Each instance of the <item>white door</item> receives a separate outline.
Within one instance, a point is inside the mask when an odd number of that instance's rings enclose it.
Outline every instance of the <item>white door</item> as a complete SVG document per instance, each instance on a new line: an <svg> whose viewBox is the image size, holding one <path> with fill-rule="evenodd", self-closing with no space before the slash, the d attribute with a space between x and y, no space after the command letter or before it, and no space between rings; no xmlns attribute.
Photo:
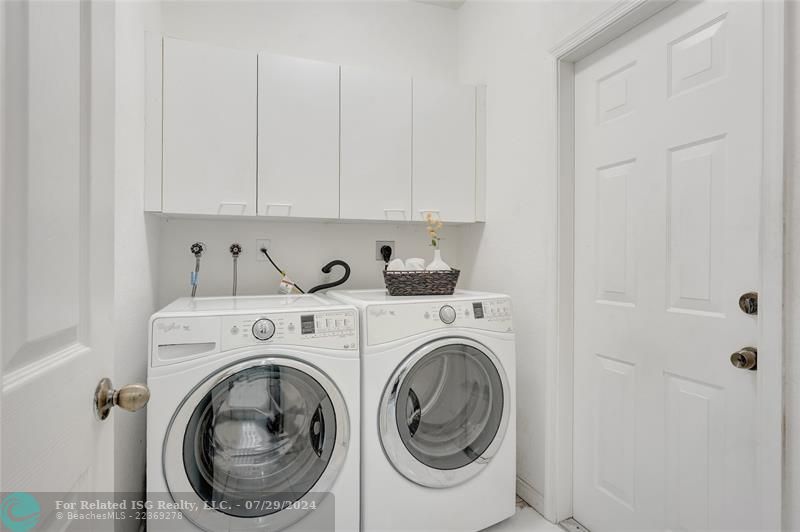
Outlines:
<svg viewBox="0 0 800 532"><path fill-rule="evenodd" d="M475 204L476 172L476 90L474 86L464 86L438 81L415 80L413 82L413 191L412 200L414 220L423 220L428 212L445 221L456 222L474 222L476 218Z"/></svg>
<svg viewBox="0 0 800 532"><path fill-rule="evenodd" d="M339 218L339 66L335 64L259 53L258 78L258 215L324 218Z"/></svg>
<svg viewBox="0 0 800 532"><path fill-rule="evenodd" d="M754 408L757 393L755 371L734 368L729 356L743 347L756 346L758 317L745 314L738 306L739 296L756 288L759 280L759 189L762 137L762 4L758 2L676 3L575 65L575 213L574 518L594 532L618 530L743 530L760 528L754 499L748 497L756 485Z"/></svg>
<svg viewBox="0 0 800 532"><path fill-rule="evenodd" d="M114 9L112 3L64 2L8 2L0 6L5 20L4 123L3 199L0 247L2 254L2 491L6 492L60 492L113 491L113 417L103 422L96 420L91 402L97 382L112 373L113 218L114 56L103 52L113 46ZM66 526L43 506L37 530L55 530Z"/></svg>
<svg viewBox="0 0 800 532"><path fill-rule="evenodd" d="M257 54L174 39L165 38L163 52L163 213L249 215L256 215L256 168Z"/></svg>
<svg viewBox="0 0 800 532"><path fill-rule="evenodd" d="M412 91L411 78L374 72L352 67L341 67L341 176L340 191L341 217L347 219L390 220L411 220L411 149Z"/></svg>

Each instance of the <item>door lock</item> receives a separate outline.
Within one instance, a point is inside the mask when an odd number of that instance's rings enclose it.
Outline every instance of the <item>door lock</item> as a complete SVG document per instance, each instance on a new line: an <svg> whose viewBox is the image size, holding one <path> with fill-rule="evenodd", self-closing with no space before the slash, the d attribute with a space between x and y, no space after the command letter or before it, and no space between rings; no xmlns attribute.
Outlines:
<svg viewBox="0 0 800 532"><path fill-rule="evenodd" d="M745 347L733 353L730 358L732 364L736 367L742 369L753 370L757 370L757 349L754 347Z"/></svg>
<svg viewBox="0 0 800 532"><path fill-rule="evenodd" d="M95 413L98 419L105 420L109 415L113 407L116 406L128 411L133 412L141 409L148 403L150 396L149 388L144 384L132 384L124 386L118 390L114 390L111 380L107 378L103 378L99 382L95 391L94 400Z"/></svg>

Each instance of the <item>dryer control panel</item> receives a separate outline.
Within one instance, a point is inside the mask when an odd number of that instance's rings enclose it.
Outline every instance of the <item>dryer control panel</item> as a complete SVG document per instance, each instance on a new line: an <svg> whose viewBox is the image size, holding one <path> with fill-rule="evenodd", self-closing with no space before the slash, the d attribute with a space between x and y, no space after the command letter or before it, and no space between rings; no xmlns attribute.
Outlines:
<svg viewBox="0 0 800 532"><path fill-rule="evenodd" d="M403 304L383 305L372 305L367 308L367 345L374 345L388 342L421 333L446 328L457 327L505 333L513 333L511 301L508 297L482 300L466 300L419 302Z"/></svg>

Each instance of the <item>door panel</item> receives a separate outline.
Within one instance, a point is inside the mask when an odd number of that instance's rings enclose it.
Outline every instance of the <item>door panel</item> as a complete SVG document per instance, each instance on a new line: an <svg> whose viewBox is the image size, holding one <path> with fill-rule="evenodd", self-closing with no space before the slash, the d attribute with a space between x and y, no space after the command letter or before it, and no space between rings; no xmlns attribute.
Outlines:
<svg viewBox="0 0 800 532"><path fill-rule="evenodd" d="M164 38L163 65L163 212L168 213L238 215L256 215L256 118L257 54L174 39Z"/></svg>
<svg viewBox="0 0 800 532"><path fill-rule="evenodd" d="M335 64L259 53L258 81L258 215L328 218L339 218L339 66Z"/></svg>
<svg viewBox="0 0 800 532"><path fill-rule="evenodd" d="M756 344L758 320L738 310L738 296L758 286L758 201L761 148L761 3L676 3L575 65L575 350L574 517L594 532L631 529L643 530L758 529L758 514L739 499L755 485L755 373L735 368L728 359L735 350Z"/></svg>
<svg viewBox="0 0 800 532"><path fill-rule="evenodd" d="M341 78L341 217L351 219L394 220L411 220L411 147L412 93L411 78L377 73L350 67L342 67Z"/></svg>
<svg viewBox="0 0 800 532"><path fill-rule="evenodd" d="M445 221L456 222L474 222L476 218L475 204L476 190L475 156L476 150L476 90L474 86L462 86L444 82L419 80L415 79L413 83L413 191L412 202L414 220L424 220L428 212Z"/></svg>
<svg viewBox="0 0 800 532"><path fill-rule="evenodd" d="M113 490L113 418L103 423L95 419L91 399L96 383L112 371L113 217L114 136L113 55L97 53L113 45L114 9L109 3L61 2L13 2L2 5L7 61L4 67L4 131L15 133L4 137L2 228L2 425L2 489L8 491L61 492ZM56 526L43 515L44 526Z"/></svg>

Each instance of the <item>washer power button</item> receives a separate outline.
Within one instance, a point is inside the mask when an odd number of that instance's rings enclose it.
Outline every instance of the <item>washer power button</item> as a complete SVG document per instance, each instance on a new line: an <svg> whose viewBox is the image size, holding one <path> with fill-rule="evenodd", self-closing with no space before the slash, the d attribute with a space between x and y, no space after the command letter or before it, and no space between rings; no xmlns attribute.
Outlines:
<svg viewBox="0 0 800 532"><path fill-rule="evenodd" d="M440 308L439 315L441 321L447 324L451 324L455 321L456 317L456 311L451 305L445 305Z"/></svg>

